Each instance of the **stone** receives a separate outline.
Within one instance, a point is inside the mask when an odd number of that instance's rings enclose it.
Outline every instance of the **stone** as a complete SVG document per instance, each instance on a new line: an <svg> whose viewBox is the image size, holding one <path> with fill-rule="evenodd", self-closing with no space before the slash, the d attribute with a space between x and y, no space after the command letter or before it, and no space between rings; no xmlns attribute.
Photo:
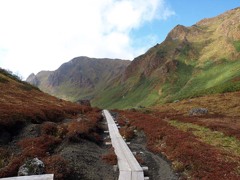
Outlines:
<svg viewBox="0 0 240 180"><path fill-rule="evenodd" d="M24 176L35 175L39 175L44 173L45 166L43 162L37 158L33 158L35 159L28 160L20 167L18 172L18 176Z"/></svg>
<svg viewBox="0 0 240 180"><path fill-rule="evenodd" d="M189 115L192 116L200 115L204 115L208 114L208 109L206 108L193 108L189 111Z"/></svg>

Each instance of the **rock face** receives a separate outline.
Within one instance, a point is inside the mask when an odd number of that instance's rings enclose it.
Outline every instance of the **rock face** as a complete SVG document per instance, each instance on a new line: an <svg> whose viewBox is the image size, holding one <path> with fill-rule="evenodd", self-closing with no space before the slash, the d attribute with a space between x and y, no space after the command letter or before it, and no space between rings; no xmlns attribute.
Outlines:
<svg viewBox="0 0 240 180"><path fill-rule="evenodd" d="M19 168L18 175L19 176L24 176L35 175L39 175L44 173L44 167L45 167L43 162L37 158L35 158L31 160L27 160L24 165L23 165Z"/></svg>
<svg viewBox="0 0 240 180"><path fill-rule="evenodd" d="M37 77L33 72L32 75L31 73L27 79L28 79L28 82L31 82L32 85L37 86L39 85L39 81Z"/></svg>

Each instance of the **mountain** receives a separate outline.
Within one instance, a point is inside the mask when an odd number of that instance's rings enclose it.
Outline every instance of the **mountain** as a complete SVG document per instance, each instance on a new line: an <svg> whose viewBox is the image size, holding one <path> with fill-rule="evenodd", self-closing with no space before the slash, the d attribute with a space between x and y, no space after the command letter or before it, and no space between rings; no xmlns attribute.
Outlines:
<svg viewBox="0 0 240 180"><path fill-rule="evenodd" d="M38 86L42 90L56 96L73 101L80 99L91 99L91 104L95 106L107 108L125 108L149 106L209 94L240 90L240 7L226 12L216 17L204 19L189 27L178 25L170 31L166 38L161 44L157 44L151 48L144 54L137 57L131 62L127 61L104 59L96 59L84 57L78 57L67 63L63 64L60 68L53 72L43 71L35 75L30 76L27 81Z"/></svg>
<svg viewBox="0 0 240 180"><path fill-rule="evenodd" d="M100 59L84 57L77 57L66 63L62 65L55 71L41 71L36 75L32 74L27 78L27 82L37 86L42 90L46 92L61 98L73 101L76 101L80 99L93 99L95 95L102 89L106 87L114 78L124 72L125 68L129 65L130 61L125 60L113 59Z"/></svg>
<svg viewBox="0 0 240 180"><path fill-rule="evenodd" d="M139 106L148 106L161 103L171 102L182 99L214 93L220 93L228 91L235 91L240 89L240 24L240 8L236 8L213 18L204 19L189 27L178 25L170 32L162 43L151 48L144 54L134 59L126 69L122 76L110 87L100 93L93 101L93 105L115 108L129 108Z"/></svg>

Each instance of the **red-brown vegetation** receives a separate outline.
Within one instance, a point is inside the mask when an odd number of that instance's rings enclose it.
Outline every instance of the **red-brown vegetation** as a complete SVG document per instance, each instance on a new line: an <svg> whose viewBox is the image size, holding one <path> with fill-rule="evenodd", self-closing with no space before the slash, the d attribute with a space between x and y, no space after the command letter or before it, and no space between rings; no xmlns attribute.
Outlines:
<svg viewBox="0 0 240 180"><path fill-rule="evenodd" d="M17 173L19 168L22 164L23 163L25 158L23 157L25 156L19 155L13 157L9 157L9 162L5 167L0 169L0 178L7 177L17 176Z"/></svg>
<svg viewBox="0 0 240 180"><path fill-rule="evenodd" d="M52 155L54 156L50 156L43 159L43 161L46 167L45 170L47 174L54 174L54 179L56 180L60 180L65 179L70 175L71 171L71 170L68 165L68 162L62 157L58 155Z"/></svg>
<svg viewBox="0 0 240 180"><path fill-rule="evenodd" d="M139 164L143 165L144 163L145 162L140 154L136 154L135 157Z"/></svg>
<svg viewBox="0 0 240 180"><path fill-rule="evenodd" d="M98 123L102 117L99 109L72 103L57 98L44 93L28 84L0 73L0 79L6 79L1 81L0 82L0 127L7 131L11 136L16 135L21 132L22 127L27 126L32 123L39 124L41 133L39 137L20 139L16 144L21 148L16 147L7 151L6 149L0 148L0 178L7 177L16 176L19 168L28 158L38 157L39 159L44 161L46 169L46 173L54 173L55 179L64 179L69 175L70 171L65 160L54 152L54 149L66 138L72 137L85 138L96 141L96 142L100 141L100 137L98 133ZM62 122L66 117L69 120Z"/></svg>
<svg viewBox="0 0 240 180"><path fill-rule="evenodd" d="M102 117L99 109L93 109L92 111L85 114L85 117L79 118L69 123L67 128L68 134L67 132L67 137L72 141L79 141L80 138L85 138L93 141L98 142L100 141L100 137L98 134L98 127L97 123L101 120Z"/></svg>
<svg viewBox="0 0 240 180"><path fill-rule="evenodd" d="M29 138L21 140L18 144L19 144L22 150L22 154L26 157L42 157L46 156L46 153L51 154L52 150L54 149L56 145L58 145L61 141L60 139L53 136L45 135L42 136L34 138Z"/></svg>
<svg viewBox="0 0 240 180"><path fill-rule="evenodd" d="M119 130L121 135L128 141L132 139L134 136L134 131L133 127L123 126L125 127L123 127Z"/></svg>
<svg viewBox="0 0 240 180"><path fill-rule="evenodd" d="M110 147L108 154L103 155L102 158L103 161L111 165L116 165L117 163L117 157L114 151L114 150L113 146L111 149Z"/></svg>
<svg viewBox="0 0 240 180"><path fill-rule="evenodd" d="M172 103L166 104L162 106L156 107L154 109L154 113L156 117L172 119L176 119L183 122L188 122L200 125L206 127L211 128L209 129L220 131L229 136L234 136L239 139L240 139L240 108L239 104L240 100L240 90L239 92L235 92L220 94L211 95L187 100L183 100L177 103ZM189 117L188 112L195 107L203 107L208 109L209 113L208 115L200 116L195 116Z"/></svg>
<svg viewBox="0 0 240 180"><path fill-rule="evenodd" d="M240 176L238 170L240 163L240 157L230 154L215 147L200 141L190 132L184 132L172 126L166 121L161 118L154 116L140 113L136 112L121 112L121 115L129 120L131 125L135 126L139 129L144 131L146 135L147 139L147 147L152 151L156 153L161 153L173 162L173 167L175 167L177 171L183 171L182 177L186 178L189 176L194 179L238 179Z"/></svg>
<svg viewBox="0 0 240 180"><path fill-rule="evenodd" d="M53 122L44 122L41 126L41 134L43 135L47 135L56 136L58 131L57 124Z"/></svg>

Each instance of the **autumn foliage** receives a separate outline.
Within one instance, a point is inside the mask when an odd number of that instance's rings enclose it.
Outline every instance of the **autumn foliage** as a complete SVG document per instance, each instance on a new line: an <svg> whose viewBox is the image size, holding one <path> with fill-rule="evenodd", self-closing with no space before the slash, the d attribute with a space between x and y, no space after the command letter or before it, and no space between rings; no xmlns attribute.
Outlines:
<svg viewBox="0 0 240 180"><path fill-rule="evenodd" d="M65 179L70 175L71 171L71 170L68 165L68 162L62 157L58 155L54 155L52 156L46 157L43 159L44 165L45 163L46 168L45 170L47 174L54 174L54 179L56 180L60 180Z"/></svg>
<svg viewBox="0 0 240 180"><path fill-rule="evenodd" d="M165 155L168 159L172 161L172 165L175 171L182 173L182 177L185 178L190 177L194 179L225 179L226 176L229 179L239 179L240 175L238 170L239 166L240 158L239 156L235 156L212 146L201 141L197 138L190 132L185 132L178 129L172 126L165 120L163 118L152 115L144 114L137 112L124 111L120 114L131 122L130 124L145 132L147 139L147 146L151 151Z"/></svg>
<svg viewBox="0 0 240 180"><path fill-rule="evenodd" d="M112 146L108 151L108 153L104 155L102 155L102 160L107 163L111 165L116 165L117 163L117 157L114 151L114 149Z"/></svg>

